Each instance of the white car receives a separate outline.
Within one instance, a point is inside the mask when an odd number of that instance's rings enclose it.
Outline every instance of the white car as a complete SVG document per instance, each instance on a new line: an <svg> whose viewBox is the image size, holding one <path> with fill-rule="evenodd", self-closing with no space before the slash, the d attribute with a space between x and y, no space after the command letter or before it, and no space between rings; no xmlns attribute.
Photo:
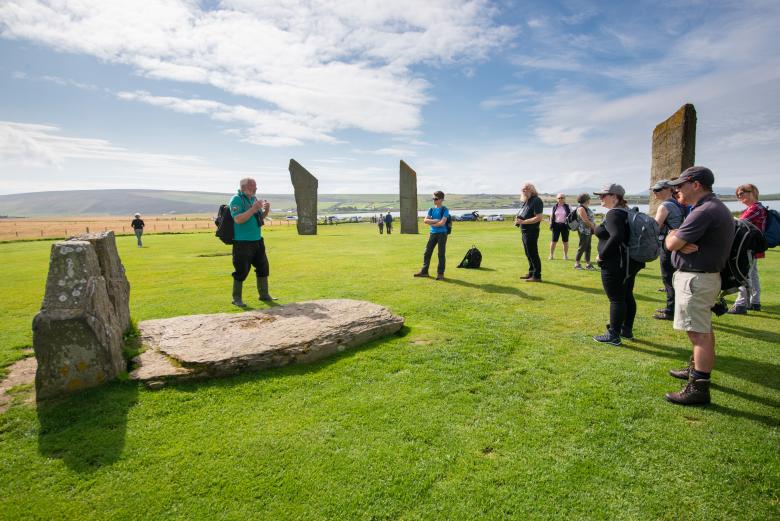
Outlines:
<svg viewBox="0 0 780 521"><path fill-rule="evenodd" d="M504 221L504 216L502 215L489 215L483 220L488 221Z"/></svg>

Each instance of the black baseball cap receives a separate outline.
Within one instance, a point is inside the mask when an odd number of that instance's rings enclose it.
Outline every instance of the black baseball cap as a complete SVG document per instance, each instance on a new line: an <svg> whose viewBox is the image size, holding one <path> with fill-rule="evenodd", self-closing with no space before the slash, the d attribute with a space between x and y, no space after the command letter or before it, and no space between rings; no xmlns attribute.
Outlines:
<svg viewBox="0 0 780 521"><path fill-rule="evenodd" d="M684 170L678 178L668 183L671 186L678 186L686 182L698 181L704 186L708 188L712 187L714 183L714 175L709 168L701 166L694 166Z"/></svg>

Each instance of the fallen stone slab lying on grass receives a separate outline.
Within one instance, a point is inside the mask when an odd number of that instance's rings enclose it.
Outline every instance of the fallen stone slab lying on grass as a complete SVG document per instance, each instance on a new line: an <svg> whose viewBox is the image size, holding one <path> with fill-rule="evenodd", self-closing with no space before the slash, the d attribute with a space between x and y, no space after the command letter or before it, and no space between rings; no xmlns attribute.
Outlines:
<svg viewBox="0 0 780 521"><path fill-rule="evenodd" d="M243 371L285 366L291 364L315 361L396 332L403 326L403 318L393 314L385 307L365 301L341 299L328 299L289 304L269 309L230 314L193 315L140 322L141 344L147 350L133 360L138 366L130 375L133 379L147 381L231 375Z"/></svg>

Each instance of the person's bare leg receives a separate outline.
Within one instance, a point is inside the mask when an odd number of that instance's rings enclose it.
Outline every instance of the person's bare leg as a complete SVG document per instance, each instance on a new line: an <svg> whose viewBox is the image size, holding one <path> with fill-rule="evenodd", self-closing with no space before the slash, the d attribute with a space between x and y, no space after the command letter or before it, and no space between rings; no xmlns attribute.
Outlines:
<svg viewBox="0 0 780 521"><path fill-rule="evenodd" d="M550 245L550 249L549 258L551 261L554 257L554 252L556 248L557 242L551 242Z"/></svg>
<svg viewBox="0 0 780 521"><path fill-rule="evenodd" d="M700 372L709 373L712 371L715 361L715 337L714 332L706 333L701 333L689 331L688 334L689 339L693 345L694 369Z"/></svg>

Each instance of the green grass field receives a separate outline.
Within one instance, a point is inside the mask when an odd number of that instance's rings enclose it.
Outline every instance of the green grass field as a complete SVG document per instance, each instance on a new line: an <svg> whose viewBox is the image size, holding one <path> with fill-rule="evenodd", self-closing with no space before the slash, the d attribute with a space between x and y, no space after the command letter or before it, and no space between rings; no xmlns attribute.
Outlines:
<svg viewBox="0 0 780 521"><path fill-rule="evenodd" d="M407 320L402 333L320 362L216 380L175 384L154 392L132 382L117 382L35 408L23 401L29 389L16 389L15 405L0 415L0 519L350 519L757 519L780 519L780 252L772 250L760 264L764 312L715 318L718 357L713 379L713 404L706 408L682 408L664 402L663 393L682 386L666 370L684 365L691 351L684 334L650 317L662 300L657 262L638 275L636 339L618 347L595 344L590 335L603 332L608 305L597 273L574 271L570 261L543 261L544 284L525 284L518 279L526 270L519 232L509 223L456 223L449 245L448 281L420 280L410 276L419 268L426 235L378 235L373 224L321 227L318 237L298 237L292 228L265 230L271 266L271 289L281 303L322 298L357 298L383 304ZM209 234L144 236L145 248L137 250L132 237L119 237L118 245L131 285L131 307L134 320L230 311L230 262L229 249ZM41 304L51 242L0 244L2 330L0 367L20 358L31 345L31 321ZM473 243L485 254L481 271L454 268ZM550 233L545 229L539 242L544 252Z"/></svg>

